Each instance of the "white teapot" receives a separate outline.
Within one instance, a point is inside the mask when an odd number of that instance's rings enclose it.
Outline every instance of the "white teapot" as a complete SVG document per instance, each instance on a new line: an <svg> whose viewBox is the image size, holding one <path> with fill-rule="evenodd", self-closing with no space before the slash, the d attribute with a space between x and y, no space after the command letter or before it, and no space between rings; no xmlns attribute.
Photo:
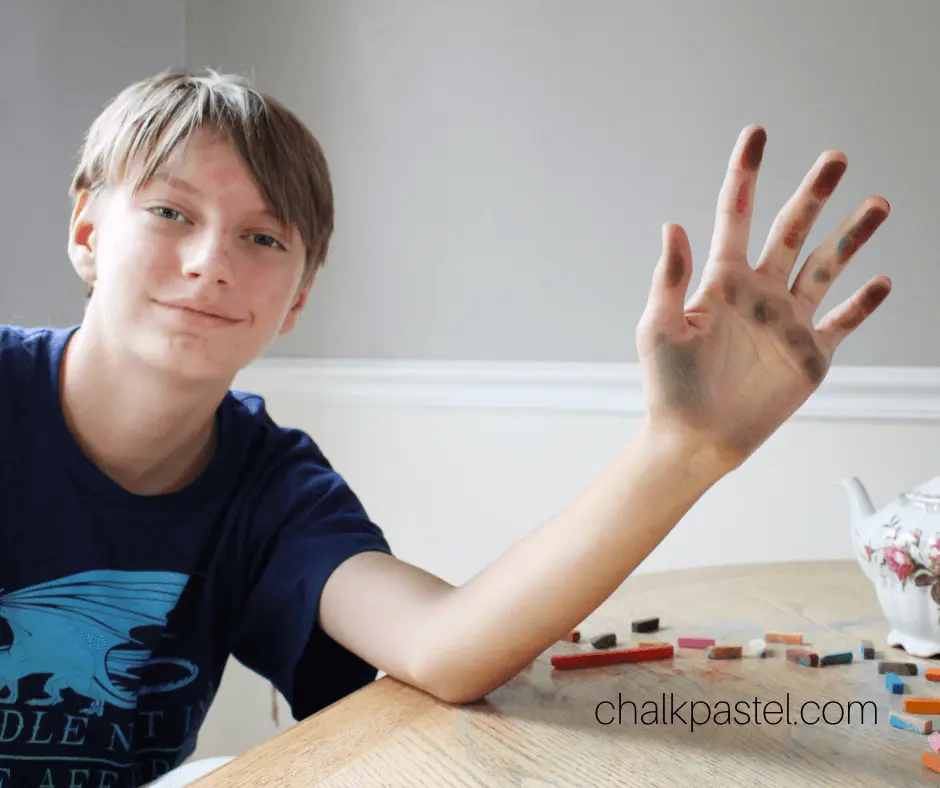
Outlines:
<svg viewBox="0 0 940 788"><path fill-rule="evenodd" d="M857 477L842 479L852 510L852 538L857 561L868 578L873 582L881 608L891 627L886 640L888 646L900 646L912 656L927 658L940 654L940 477L936 477L911 491L903 493L879 511L875 511L867 492Z"/></svg>

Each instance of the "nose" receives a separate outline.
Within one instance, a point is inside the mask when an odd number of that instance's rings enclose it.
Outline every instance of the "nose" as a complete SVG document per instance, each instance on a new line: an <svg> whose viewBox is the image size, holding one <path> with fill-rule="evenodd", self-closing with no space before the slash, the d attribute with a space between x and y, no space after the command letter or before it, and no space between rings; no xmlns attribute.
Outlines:
<svg viewBox="0 0 940 788"><path fill-rule="evenodd" d="M195 239L184 252L182 259L182 274L188 278L202 278L223 285L230 285L233 280L231 260L231 252L224 234L220 232L206 232Z"/></svg>

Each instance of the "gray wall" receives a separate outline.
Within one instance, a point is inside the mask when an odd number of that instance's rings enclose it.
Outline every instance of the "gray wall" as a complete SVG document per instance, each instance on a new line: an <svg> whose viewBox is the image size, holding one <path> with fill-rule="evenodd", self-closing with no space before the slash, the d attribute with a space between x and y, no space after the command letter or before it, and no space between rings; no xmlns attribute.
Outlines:
<svg viewBox="0 0 940 788"><path fill-rule="evenodd" d="M808 242L815 246L869 193L887 196L894 212L822 305L827 310L877 272L891 275L896 290L877 316L840 349L836 363L940 365L937 310L940 168L934 152L938 110L934 84L940 65L934 34L940 22L940 4L930 0L760 0L656 0L484 0L474 3L427 0L192 0L184 5L186 64L252 73L257 84L293 105L323 143L333 168L339 208L333 251L297 331L277 341L271 353L291 356L522 360L634 361L634 327L645 303L664 220L680 221L690 234L699 272L707 249L717 192L735 136L748 121L765 124L770 138L760 179L751 249L756 256L776 212L823 149L836 147L849 154L849 171ZM8 175L1 208L7 232L0 291L0 319L31 323L80 319L81 290L65 259L68 175L82 132L104 100L131 79L172 64L182 56L182 3L6 1L0 8L0 64L19 77L0 87L0 157Z"/></svg>
<svg viewBox="0 0 940 788"><path fill-rule="evenodd" d="M335 247L303 323L275 347L284 355L603 361L635 361L634 333L659 251L661 222L679 220L690 234L699 272L707 250L717 191L739 129L751 121L767 125L769 141L759 187L751 251L758 254L771 220L822 150L841 147L850 158L848 173L808 242L820 242L867 194L883 193L894 213L822 305L830 308L879 271L890 274L897 289L876 319L841 348L838 364L940 364L940 311L934 306L940 287L937 144L940 4L932 0L708 0L486 0L469 4L436 0L200 0L188 3L187 58L190 65L213 65L254 73L258 84L293 104L324 144L335 174L339 211Z"/></svg>
<svg viewBox="0 0 940 788"><path fill-rule="evenodd" d="M168 67L184 66L184 0L0 0L0 168L5 180L0 195L0 223L4 239L0 259L0 322L34 325L60 325L80 322L84 308L83 289L67 257L66 247L70 209L67 187L85 131L106 102L128 83Z"/></svg>

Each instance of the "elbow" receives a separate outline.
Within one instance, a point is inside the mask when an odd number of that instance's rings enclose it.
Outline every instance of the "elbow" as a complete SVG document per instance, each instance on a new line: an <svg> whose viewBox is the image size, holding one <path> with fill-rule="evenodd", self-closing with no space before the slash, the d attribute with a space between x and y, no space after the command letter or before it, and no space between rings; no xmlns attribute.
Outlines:
<svg viewBox="0 0 940 788"><path fill-rule="evenodd" d="M476 674L458 664L448 666L439 660L433 668L411 671L409 683L440 701L453 705L471 705L483 700L489 693L501 685L503 681L494 681L490 678Z"/></svg>
<svg viewBox="0 0 940 788"><path fill-rule="evenodd" d="M491 690L475 687L469 683L457 681L429 683L422 687L426 692L442 702L453 705L471 705L482 701Z"/></svg>
<svg viewBox="0 0 940 788"><path fill-rule="evenodd" d="M403 661L410 684L444 703L461 706L479 703L514 676L532 660L527 659L521 664L508 663L505 655L490 653L481 654L478 648L467 645L465 638L441 636L440 628L433 628L411 640L407 657Z"/></svg>
<svg viewBox="0 0 940 788"><path fill-rule="evenodd" d="M450 669L439 669L433 672L420 674L422 679L417 685L424 691L441 701L453 705L472 705L484 700L487 696L507 682L515 675L515 671L504 670L497 672L474 671L471 667L460 667L455 665Z"/></svg>

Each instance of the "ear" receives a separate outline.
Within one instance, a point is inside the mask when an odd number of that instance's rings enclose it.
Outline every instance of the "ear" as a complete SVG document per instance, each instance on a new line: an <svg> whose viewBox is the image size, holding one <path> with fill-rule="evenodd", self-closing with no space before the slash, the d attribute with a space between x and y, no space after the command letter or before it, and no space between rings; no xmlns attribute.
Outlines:
<svg viewBox="0 0 940 788"><path fill-rule="evenodd" d="M283 335L290 332L295 326L307 302L311 288L316 277L316 272L310 276L310 281L300 288L296 294L290 310L285 318L279 333Z"/></svg>
<svg viewBox="0 0 940 788"><path fill-rule="evenodd" d="M91 192L85 190L78 194L71 216L68 242L68 253L73 266L81 279L87 283L93 283L96 277L95 255L97 235L92 212L95 201Z"/></svg>

